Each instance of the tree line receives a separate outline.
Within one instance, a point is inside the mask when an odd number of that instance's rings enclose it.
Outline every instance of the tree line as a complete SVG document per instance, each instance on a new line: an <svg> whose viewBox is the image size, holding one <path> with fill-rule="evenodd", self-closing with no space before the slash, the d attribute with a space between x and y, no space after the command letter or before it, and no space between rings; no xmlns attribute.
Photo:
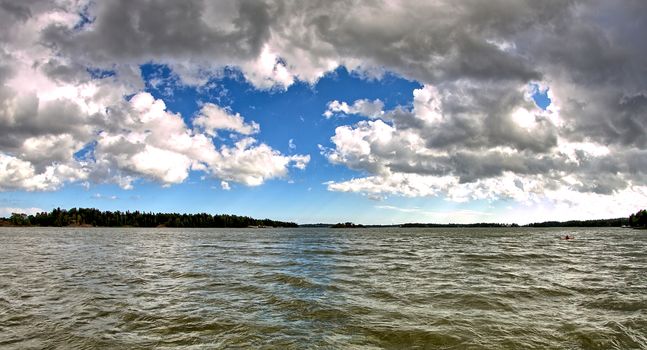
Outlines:
<svg viewBox="0 0 647 350"><path fill-rule="evenodd" d="M643 209L634 214L630 215L629 220L629 226L637 228L647 228L647 210Z"/></svg>
<svg viewBox="0 0 647 350"><path fill-rule="evenodd" d="M407 223L400 225L400 227L407 228L489 228L512 227L518 227L518 224L492 223L481 223L463 224L451 223L447 224L425 223Z"/></svg>
<svg viewBox="0 0 647 350"><path fill-rule="evenodd" d="M224 214L214 215L203 213L196 214L158 213L134 211L102 211L92 208L73 208L69 210L57 208L49 212L43 212L30 215L13 212L10 218L0 218L0 226L89 226L112 227L191 227L200 228L223 227L239 228L252 226L279 227L298 227L297 223L279 221L267 219L255 219L250 217ZM562 222L550 221L528 224L527 227L613 227L630 226L636 228L647 228L647 210L642 209L626 218L621 218L594 220L574 220ZM408 228L415 227L518 227L518 224L485 223L461 224L405 223L399 226ZM364 226L350 223L340 223L335 225L321 224L326 226L339 227L362 227Z"/></svg>
<svg viewBox="0 0 647 350"><path fill-rule="evenodd" d="M5 225L20 226L52 226L56 227L69 226L127 227L168 227L191 228L207 228L220 227L239 228L252 226L279 227L297 227L297 223L271 220L267 219L255 219L250 217L224 214L214 215L205 213L193 214L165 213L158 213L134 211L103 211L92 208L73 208L68 210L57 208L49 212L36 213L32 215L13 213L10 218L0 219L0 224L3 220Z"/></svg>
<svg viewBox="0 0 647 350"><path fill-rule="evenodd" d="M624 227L628 226L636 228L647 228L647 210L643 209L634 214L631 214L629 217L608 219L588 220L574 220L562 222L554 221L549 221L538 223L533 223L525 226L534 227Z"/></svg>
<svg viewBox="0 0 647 350"><path fill-rule="evenodd" d="M525 226L530 227L618 227L627 226L629 222L628 218L623 218L606 219L586 220L573 220L561 222L557 221L548 221L537 223L532 223Z"/></svg>

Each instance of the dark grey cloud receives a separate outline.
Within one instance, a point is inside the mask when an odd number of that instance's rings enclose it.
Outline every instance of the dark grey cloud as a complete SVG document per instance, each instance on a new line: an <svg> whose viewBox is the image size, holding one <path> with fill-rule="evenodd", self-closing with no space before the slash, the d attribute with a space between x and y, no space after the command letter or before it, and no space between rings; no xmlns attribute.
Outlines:
<svg viewBox="0 0 647 350"><path fill-rule="evenodd" d="M513 122L512 115L518 107L534 111L535 106L524 97L524 92L518 90L518 86L507 85L501 86L449 86L445 85L441 105L445 118L440 124L428 126L423 133L429 147L435 148L472 149L487 149L499 146L508 146L520 151L528 150L539 153L548 151L557 145L557 130L554 125L540 117L535 116L536 120L541 126L532 130L527 130Z"/></svg>
<svg viewBox="0 0 647 350"><path fill-rule="evenodd" d="M360 3L349 1L318 2L276 1L209 2L192 0L188 1L121 1L99 2L90 6L86 16L94 20L78 29L63 25L51 25L43 30L42 41L64 55L92 64L101 66L122 63L136 64L151 61L173 64L186 61L202 65L236 65L239 61L255 59L266 44L272 46L289 66L309 79L308 69L328 69L329 59L344 64L354 61L367 68L380 67L420 81L433 82L466 78L491 81L540 79L542 75L530 58L519 52L501 49L496 43L511 40L522 29L533 28L567 15L570 2L546 1L539 5L534 1L494 1L485 3L441 1L430 3L387 3L375 1Z"/></svg>
<svg viewBox="0 0 647 350"><path fill-rule="evenodd" d="M4 13L13 17L19 20L25 20L31 17L31 11L27 3L22 3L6 0L0 1L0 7L4 12Z"/></svg>
<svg viewBox="0 0 647 350"><path fill-rule="evenodd" d="M210 10L203 0L173 1L124 1L99 2L91 8L89 14L95 20L80 29L67 27L62 25L51 25L43 30L42 41L65 55L74 55L87 64L110 65L117 63L130 63L139 64L149 61L170 63L183 60L194 60L198 62L204 62L212 59L221 64L230 64L237 59L250 59L258 55L264 42L268 40L270 16L268 5L262 2L250 1L236 2L229 16L218 22L218 5Z"/></svg>
<svg viewBox="0 0 647 350"><path fill-rule="evenodd" d="M289 18L278 22L273 31L290 44L286 49L307 47L315 55L329 55L340 60L349 59L360 59L363 65L382 67L419 81L432 82L464 78L499 81L509 79L525 81L540 78L540 73L534 69L527 58L512 52L503 51L490 41L514 32L515 28L530 26L541 18L554 16L543 13L557 13L563 10L564 2L557 6L557 2L537 8L540 14L530 11L511 12L510 10L536 6L530 1L522 1L522 6L512 6L507 2L489 2L485 5L470 2L460 3L439 1L418 3L408 2L391 6L383 2L369 2L361 4L350 2L337 2L333 5L290 4ZM487 16L488 12L499 16Z"/></svg>
<svg viewBox="0 0 647 350"><path fill-rule="evenodd" d="M543 72L548 83L559 100L561 108L560 114L569 124L564 130L564 136L577 140L588 140L643 148L647 145L645 135L647 131L647 115L639 100L647 89L647 45L639 36L647 30L647 20L643 14L647 11L647 2L629 0L614 3L603 1L591 1L580 3L569 12L568 21L544 24L539 32L525 31L519 35L518 47L529 54L536 63L537 69Z"/></svg>
<svg viewBox="0 0 647 350"><path fill-rule="evenodd" d="M526 154L508 154L494 151L486 153L462 152L445 156L435 157L423 157L419 160L403 162L396 159L389 168L394 172L399 172L440 176L455 175L463 183L473 182L479 179L501 176L506 171L527 175L548 174L555 169L565 168L563 160L559 160L548 157L536 157Z"/></svg>

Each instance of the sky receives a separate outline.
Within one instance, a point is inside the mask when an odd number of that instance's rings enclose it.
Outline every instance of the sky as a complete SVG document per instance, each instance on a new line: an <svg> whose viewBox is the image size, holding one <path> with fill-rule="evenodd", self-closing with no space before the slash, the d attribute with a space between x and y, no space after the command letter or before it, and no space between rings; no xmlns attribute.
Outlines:
<svg viewBox="0 0 647 350"><path fill-rule="evenodd" d="M504 222L522 224L536 221L623 217L647 206L647 11L643 0L584 0L280 1L180 1L0 0L0 31L0 217L16 212L32 213L55 208L92 207L107 210L231 214L308 223L354 222L363 224Z"/></svg>

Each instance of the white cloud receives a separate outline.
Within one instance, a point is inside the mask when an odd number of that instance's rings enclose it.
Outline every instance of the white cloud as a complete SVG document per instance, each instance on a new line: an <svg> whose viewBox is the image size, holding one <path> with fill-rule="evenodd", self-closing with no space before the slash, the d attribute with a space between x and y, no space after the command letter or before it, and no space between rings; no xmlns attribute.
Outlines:
<svg viewBox="0 0 647 350"><path fill-rule="evenodd" d="M263 184L267 179L278 178L282 178L286 176L290 165L299 169L304 169L310 160L310 155L297 155L285 156L263 143L256 145L256 140L249 138L245 138L235 143L233 147L226 146L222 146L219 151L219 161L209 164L209 170L214 176L229 181L239 182L249 186L257 186Z"/></svg>
<svg viewBox="0 0 647 350"><path fill-rule="evenodd" d="M408 214L415 214L415 220L412 222L425 223L464 223L487 222L492 222L494 217L499 214L483 211L463 209L440 211L427 210L416 207L401 207L389 205L378 205L374 208L379 209L393 211Z"/></svg>
<svg viewBox="0 0 647 350"><path fill-rule="evenodd" d="M231 188L229 183L225 181L221 181L220 185L223 190L229 191Z"/></svg>
<svg viewBox="0 0 647 350"><path fill-rule="evenodd" d="M265 45L261 51L257 59L252 61L244 62L241 66L245 78L258 88L263 89L269 89L274 88L285 89L294 83L295 77L288 69L284 63L280 59L276 53L272 52L269 45Z"/></svg>
<svg viewBox="0 0 647 350"><path fill-rule="evenodd" d="M101 194L102 193L95 193L95 194L91 196L91 198L96 199L102 199L113 200L117 200L118 198L118 196L114 195L109 195L109 196Z"/></svg>
<svg viewBox="0 0 647 350"><path fill-rule="evenodd" d="M2 153L0 153L0 190L16 190L39 191L49 191L58 189L67 181L78 181L86 179L88 175L86 169L80 167L74 168L64 164L54 164L47 166L39 173L31 163Z"/></svg>
<svg viewBox="0 0 647 350"><path fill-rule="evenodd" d="M426 85L419 89L415 89L413 92L413 112L417 118L428 123L439 122L442 118L441 101L442 97L438 89L431 85Z"/></svg>
<svg viewBox="0 0 647 350"><path fill-rule="evenodd" d="M122 107L123 127L113 133L105 131L99 135L95 152L97 163L101 167L95 176L104 176L117 169L112 178L126 188L132 188L132 181L140 176L157 181L164 185L178 184L186 180L191 170L205 171L216 178L245 184L251 186L259 186L269 179L285 177L291 164L296 168L304 169L309 160L309 156L298 155L286 156L251 137L246 137L236 142L233 146L222 145L217 149L208 136L219 129L226 129L244 134L257 131L259 127L257 123L246 124L241 116L228 114L221 108L212 104L205 105L193 123L205 129L206 134L189 129L180 115L168 112L163 101L154 99L149 93L139 93L131 98L130 102Z"/></svg>
<svg viewBox="0 0 647 350"><path fill-rule="evenodd" d="M168 112L163 101L154 99L149 93L139 93L132 97L128 104L122 104L119 112L122 119L118 122L119 128L103 131L97 136L94 154L97 168L94 174L95 181L112 181L120 183L123 188L132 188L132 180L140 176L154 180L166 185L181 183L186 179L192 166L215 156L215 147L204 135L194 133L188 129L180 115Z"/></svg>
<svg viewBox="0 0 647 350"><path fill-rule="evenodd" d="M611 195L591 193L560 189L547 192L546 196L540 201L510 208L505 212L497 213L500 220L506 222L514 222L522 224L545 221L587 220L592 219L626 217L627 215L647 206L647 186L634 186L617 192Z"/></svg>
<svg viewBox="0 0 647 350"><path fill-rule="evenodd" d="M406 208L388 205L376 205L375 208L380 209L394 210L397 211L407 213L418 213L422 211L420 208Z"/></svg>
<svg viewBox="0 0 647 350"><path fill-rule="evenodd" d="M131 170L145 176L148 176L159 181L164 184L177 184L182 182L187 178L192 161L190 158L183 154L174 152L170 150L160 149L153 146L146 145L142 151L131 156L129 165Z"/></svg>
<svg viewBox="0 0 647 350"><path fill-rule="evenodd" d="M4 217L6 218L10 217L13 213L17 213L31 215L42 212L46 211L45 210L35 207L22 208L12 207L0 207L0 217Z"/></svg>
<svg viewBox="0 0 647 350"><path fill-rule="evenodd" d="M518 108L512 113L511 117L516 124L521 127L527 129L531 129L537 125L535 115L531 112L524 108Z"/></svg>
<svg viewBox="0 0 647 350"><path fill-rule="evenodd" d="M364 116L371 118L378 118L384 114L383 110L384 106L383 102L378 99L372 101L365 99L355 101L352 105L349 105L345 102L340 102L336 100L329 102L327 106L327 109L323 114L327 119L337 114L354 114Z"/></svg>
<svg viewBox="0 0 647 350"><path fill-rule="evenodd" d="M614 203L625 210L630 210L633 205L620 205L616 198L632 198L633 203L639 200L647 187L645 179L633 174L641 165L635 164L637 155L612 156L615 150L594 142L573 142L559 135L563 130L545 118L546 113L559 113L554 111L543 112L523 98L517 100L516 106L497 111L498 115L484 114L478 107L471 111L469 99L458 110L453 101L458 97L461 101L460 90L450 87L443 91L431 86L414 90L414 102L412 108L401 107L385 112L381 118L338 127L331 139L334 148L319 147L331 163L344 165L368 175L348 180L327 182L330 191L357 192L373 197L392 195L411 197L438 197L457 202L511 200L526 206L536 206L540 203L581 209L583 213L591 212L590 204ZM335 109L344 110L349 104L336 102ZM520 87L520 97L525 87ZM608 213L619 213L617 209ZM466 139L472 133L472 139Z"/></svg>
<svg viewBox="0 0 647 350"><path fill-rule="evenodd" d="M194 126L200 127L203 130L209 135L213 136L216 135L217 130L226 130L236 132L245 135L249 135L257 133L260 131L260 127L256 122L246 123L243 117L237 113L233 115L228 111L218 106L211 103L206 103L201 109L199 114L193 121Z"/></svg>
<svg viewBox="0 0 647 350"><path fill-rule="evenodd" d="M328 189L333 191L348 192L358 192L365 193L369 195L380 195L384 194L393 195L398 195L410 197L429 196L437 196L448 190L453 185L457 184L457 180L453 177L433 177L414 174L393 173L380 176L370 176L343 181L338 182L334 181L327 183Z"/></svg>
<svg viewBox="0 0 647 350"><path fill-rule="evenodd" d="M21 159L37 164L42 164L50 162L66 162L73 158L74 151L82 148L84 144L74 139L72 135L68 134L61 134L57 135L47 135L30 137L25 139L20 149L20 155Z"/></svg>

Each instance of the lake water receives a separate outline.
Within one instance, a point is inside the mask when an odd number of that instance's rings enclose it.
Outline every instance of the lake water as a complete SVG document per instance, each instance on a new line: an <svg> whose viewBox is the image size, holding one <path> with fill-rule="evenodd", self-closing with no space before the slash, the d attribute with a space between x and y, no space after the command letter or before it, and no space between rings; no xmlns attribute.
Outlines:
<svg viewBox="0 0 647 350"><path fill-rule="evenodd" d="M380 348L433 349L647 349L647 231L620 229L312 229L212 229L0 228L0 347L4 349L135 348L339 348L376 349ZM566 233L577 236L572 242L558 239Z"/></svg>

